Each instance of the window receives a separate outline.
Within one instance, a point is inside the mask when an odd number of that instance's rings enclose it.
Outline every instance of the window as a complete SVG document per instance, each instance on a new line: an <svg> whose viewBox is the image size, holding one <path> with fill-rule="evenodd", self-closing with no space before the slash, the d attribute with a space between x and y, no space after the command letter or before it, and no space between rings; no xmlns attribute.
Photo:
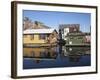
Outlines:
<svg viewBox="0 0 100 80"><path fill-rule="evenodd" d="M51 36L49 35L51 34L47 34L47 37Z"/></svg>
<svg viewBox="0 0 100 80"><path fill-rule="evenodd" d="M82 39L82 37L78 37L78 39Z"/></svg>
<svg viewBox="0 0 100 80"><path fill-rule="evenodd" d="M26 36L28 35L24 35L24 38L28 37Z"/></svg>
<svg viewBox="0 0 100 80"><path fill-rule="evenodd" d="M64 34L64 30L63 28L61 33Z"/></svg>
<svg viewBox="0 0 100 80"><path fill-rule="evenodd" d="M74 39L74 37L70 37L70 39Z"/></svg>
<svg viewBox="0 0 100 80"><path fill-rule="evenodd" d="M40 34L39 37L39 39L46 39L46 35L44 34Z"/></svg>
<svg viewBox="0 0 100 80"><path fill-rule="evenodd" d="M34 35L32 34L31 36L31 40L33 40L34 39Z"/></svg>

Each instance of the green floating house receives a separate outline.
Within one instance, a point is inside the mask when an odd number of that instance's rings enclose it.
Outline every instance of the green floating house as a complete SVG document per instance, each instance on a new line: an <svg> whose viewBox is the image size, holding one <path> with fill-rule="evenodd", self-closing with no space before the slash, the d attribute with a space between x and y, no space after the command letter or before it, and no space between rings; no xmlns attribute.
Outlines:
<svg viewBox="0 0 100 80"><path fill-rule="evenodd" d="M84 32L80 31L80 24L61 24L60 26L59 24L59 29L60 33L59 31L60 35L59 33L60 39L62 39L66 41L66 45L90 45L91 39L91 37L90 32Z"/></svg>
<svg viewBox="0 0 100 80"><path fill-rule="evenodd" d="M85 34L83 33L68 33L66 37L66 45L84 45L85 43Z"/></svg>

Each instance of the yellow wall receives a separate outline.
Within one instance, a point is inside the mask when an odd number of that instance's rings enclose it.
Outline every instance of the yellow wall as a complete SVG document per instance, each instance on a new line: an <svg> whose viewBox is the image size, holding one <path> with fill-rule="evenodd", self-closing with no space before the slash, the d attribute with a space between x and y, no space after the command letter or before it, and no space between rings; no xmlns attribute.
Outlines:
<svg viewBox="0 0 100 80"><path fill-rule="evenodd" d="M31 35L27 35L23 36L23 43L25 44L29 44L32 43L30 44L35 43L46 43L46 40L40 39L39 40L39 35L37 34L35 34L34 37L35 38L31 40ZM27 36L27 37L26 38L26 36Z"/></svg>

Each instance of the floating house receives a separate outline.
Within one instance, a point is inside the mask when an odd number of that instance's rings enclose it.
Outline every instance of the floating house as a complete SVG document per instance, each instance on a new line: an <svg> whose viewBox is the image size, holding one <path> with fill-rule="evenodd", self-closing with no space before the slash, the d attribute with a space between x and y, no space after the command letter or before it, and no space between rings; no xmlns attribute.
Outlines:
<svg viewBox="0 0 100 80"><path fill-rule="evenodd" d="M23 44L53 44L54 42L54 45L57 41L58 34L56 30L54 29L26 29L28 30L24 30L23 35Z"/></svg>
<svg viewBox="0 0 100 80"><path fill-rule="evenodd" d="M67 40L66 36L67 36L68 33L71 33L80 32L80 25L78 24L60 24L59 27L60 35L59 35L62 39Z"/></svg>
<svg viewBox="0 0 100 80"><path fill-rule="evenodd" d="M90 33L86 33L79 32L75 33L68 33L66 37L66 44L69 45L87 45L91 43L91 38Z"/></svg>
<svg viewBox="0 0 100 80"><path fill-rule="evenodd" d="M89 32L85 33L87 32L81 32L80 29L80 25L78 24L62 24L60 25L59 26L59 34L60 38L66 41L66 45L85 45L90 44L91 40L91 37Z"/></svg>
<svg viewBox="0 0 100 80"><path fill-rule="evenodd" d="M71 45L82 45L83 44L84 46L85 42L85 34L83 33L68 33L68 35L66 37L67 40L66 41L67 46L68 44Z"/></svg>

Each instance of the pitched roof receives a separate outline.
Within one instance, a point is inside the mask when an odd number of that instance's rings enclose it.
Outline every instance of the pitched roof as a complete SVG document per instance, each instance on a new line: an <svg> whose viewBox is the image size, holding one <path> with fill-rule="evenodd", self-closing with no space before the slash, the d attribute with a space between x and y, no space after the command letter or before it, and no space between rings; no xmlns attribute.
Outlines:
<svg viewBox="0 0 100 80"><path fill-rule="evenodd" d="M80 27L80 24L60 24L59 27L59 29L62 29L72 27Z"/></svg>
<svg viewBox="0 0 100 80"><path fill-rule="evenodd" d="M81 32L75 32L77 33L73 32L75 33L68 33L67 37L68 36L85 36L85 34Z"/></svg>
<svg viewBox="0 0 100 80"><path fill-rule="evenodd" d="M54 29L26 29L28 30L24 30L23 34L48 34L53 32L54 31L56 30Z"/></svg>

